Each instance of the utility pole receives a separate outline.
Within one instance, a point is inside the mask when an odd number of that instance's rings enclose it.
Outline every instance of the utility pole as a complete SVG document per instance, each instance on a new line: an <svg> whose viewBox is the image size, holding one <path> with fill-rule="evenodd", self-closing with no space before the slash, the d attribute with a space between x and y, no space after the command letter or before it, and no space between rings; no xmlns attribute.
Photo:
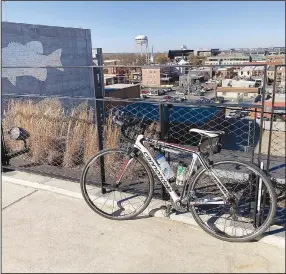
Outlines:
<svg viewBox="0 0 286 274"><path fill-rule="evenodd" d="M188 102L190 99L190 76L188 71Z"/></svg>

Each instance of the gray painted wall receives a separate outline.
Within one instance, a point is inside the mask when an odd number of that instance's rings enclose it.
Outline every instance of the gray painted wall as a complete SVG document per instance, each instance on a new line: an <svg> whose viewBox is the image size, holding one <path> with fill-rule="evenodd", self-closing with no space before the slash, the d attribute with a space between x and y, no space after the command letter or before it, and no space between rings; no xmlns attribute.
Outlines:
<svg viewBox="0 0 286 274"><path fill-rule="evenodd" d="M92 53L91 34L89 29L80 29L18 23L2 22L2 66L8 65L12 63L21 66L37 66L39 63L38 58L45 66L61 64L64 66L87 66L92 65ZM47 68L36 72L31 70L15 70L11 69L2 74L2 93L32 94L70 96L82 96L86 97L92 95L92 72L90 68L79 69L77 68L64 68L64 72L54 68ZM17 76L16 80L14 84L5 75L7 74ZM9 46L11 42L16 43ZM55 55L50 55L56 51ZM43 82L39 78L45 79ZM45 70L47 74L45 78ZM42 53L41 50L41 43L42 45Z"/></svg>

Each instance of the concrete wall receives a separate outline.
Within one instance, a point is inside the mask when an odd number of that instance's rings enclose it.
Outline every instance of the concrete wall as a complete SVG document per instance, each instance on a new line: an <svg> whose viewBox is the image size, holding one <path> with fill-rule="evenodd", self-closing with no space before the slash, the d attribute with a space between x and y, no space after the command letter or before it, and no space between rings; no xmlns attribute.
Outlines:
<svg viewBox="0 0 286 274"><path fill-rule="evenodd" d="M90 30L84 29L69 28L6 22L2 22L2 66L26 66L85 66L92 65L92 54L91 35ZM42 69L8 69L2 72L2 93L31 94L71 96L91 96L92 92L92 73L90 68L79 69L73 68L64 68L63 71L53 68Z"/></svg>

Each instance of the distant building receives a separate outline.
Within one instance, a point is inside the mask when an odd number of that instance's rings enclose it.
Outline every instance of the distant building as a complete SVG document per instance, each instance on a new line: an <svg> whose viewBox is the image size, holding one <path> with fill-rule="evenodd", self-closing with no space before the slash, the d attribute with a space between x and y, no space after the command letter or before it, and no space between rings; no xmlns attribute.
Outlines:
<svg viewBox="0 0 286 274"><path fill-rule="evenodd" d="M156 66L147 66L142 68L142 84L143 86L152 87L158 87L161 85L160 76L161 71L160 67Z"/></svg>
<svg viewBox="0 0 286 274"><path fill-rule="evenodd" d="M173 81L177 76L178 78L178 71L176 67L175 66L168 67L150 66L146 66L142 67L142 85L148 87L160 87L161 85L168 84Z"/></svg>
<svg viewBox="0 0 286 274"><path fill-rule="evenodd" d="M139 84L135 85L131 84L112 84L114 85L109 85L105 87L105 97L118 98L123 99L136 98L140 98L140 86ZM111 110L113 110L120 107L125 105L125 103L121 101L114 101L110 100L110 101L107 100L104 105L105 105L105 112L107 113Z"/></svg>
<svg viewBox="0 0 286 274"><path fill-rule="evenodd" d="M254 77L262 77L264 73L264 67L262 66L245 66L238 70L238 76L241 77L247 78Z"/></svg>
<svg viewBox="0 0 286 274"><path fill-rule="evenodd" d="M221 81L221 86L224 87L231 87L244 88L248 88L255 87L256 83L256 81L254 80L239 80L229 79L225 79Z"/></svg>
<svg viewBox="0 0 286 274"><path fill-rule="evenodd" d="M217 96L221 96L230 99L236 99L240 97L238 96L243 96L243 98L255 98L260 92L260 90L261 89L252 87L253 88L237 87L217 87L216 93L217 91Z"/></svg>
<svg viewBox="0 0 286 274"><path fill-rule="evenodd" d="M103 64L109 66L115 66L113 67L108 67L104 69L108 71L106 72L109 74L115 74L117 73L117 69L116 65L119 65L120 61L121 60L115 59L117 60L105 60L104 59Z"/></svg>
<svg viewBox="0 0 286 274"><path fill-rule="evenodd" d="M276 83L277 87L285 87L285 67L277 67L276 78ZM272 83L274 81L275 71L275 67L273 66L269 66L268 71L267 69L267 74L268 82Z"/></svg>
<svg viewBox="0 0 286 274"><path fill-rule="evenodd" d="M211 56L215 56L219 54L220 53L219 49L199 49L196 51L196 55L199 56L207 57Z"/></svg>
<svg viewBox="0 0 286 274"><path fill-rule="evenodd" d="M264 74L264 67L259 66L259 67L257 66L256 65L252 71L252 77L262 77Z"/></svg>
<svg viewBox="0 0 286 274"><path fill-rule="evenodd" d="M179 77L180 75L184 75L188 74L189 68L190 67L176 67ZM179 65L185 66L189 65L189 62L184 60L185 59L183 59L179 61L178 64Z"/></svg>
<svg viewBox="0 0 286 274"><path fill-rule="evenodd" d="M276 94L274 101L274 107L279 107L286 108L286 105L285 94ZM272 105L272 98L268 99L270 100L265 100L264 105L264 112L265 110L264 116L265 118L269 118L271 117ZM251 113L251 117L254 118L255 116L254 108L253 108ZM262 104L261 100L260 102L254 103L255 104L260 105ZM284 119L286 118L285 115L285 110L283 111L282 109L282 113L284 113ZM258 118L259 116L260 118L260 114L259 112L256 114ZM281 111L274 110L274 112L278 113ZM284 140L285 142L285 138L284 136Z"/></svg>
<svg viewBox="0 0 286 274"><path fill-rule="evenodd" d="M205 65L229 65L242 64L250 62L250 58L251 57L240 54L219 54L218 56L214 56L208 57L206 61L205 60Z"/></svg>
<svg viewBox="0 0 286 274"><path fill-rule="evenodd" d="M114 85L109 85L105 87L105 97L109 97L125 99L130 98L140 98L140 85L126 84L112 84Z"/></svg>
<svg viewBox="0 0 286 274"><path fill-rule="evenodd" d="M169 50L168 54L168 58L172 60L179 59L177 58L181 59L183 58L188 59L186 58L190 55L193 55L194 54L194 50L184 49L182 50Z"/></svg>
<svg viewBox="0 0 286 274"><path fill-rule="evenodd" d="M277 65L278 63L280 64L285 64L285 54L276 55L274 54L272 55L267 55L265 56L265 60L268 62L274 63L274 61Z"/></svg>
<svg viewBox="0 0 286 274"><path fill-rule="evenodd" d="M252 62L264 62L265 60L265 54L263 53L250 53L250 57L252 58Z"/></svg>
<svg viewBox="0 0 286 274"><path fill-rule="evenodd" d="M183 74L179 76L179 86L182 87L188 87L188 85L198 84L208 80L212 77L212 68L204 67L198 67L200 68L195 68L189 69L187 74L183 75Z"/></svg>
<svg viewBox="0 0 286 274"><path fill-rule="evenodd" d="M231 67L224 67L222 68L217 68L215 69L215 73L216 79L221 79L230 78L231 74L230 73L232 69Z"/></svg>
<svg viewBox="0 0 286 274"><path fill-rule="evenodd" d="M104 74L104 85L112 85L117 83L116 74Z"/></svg>

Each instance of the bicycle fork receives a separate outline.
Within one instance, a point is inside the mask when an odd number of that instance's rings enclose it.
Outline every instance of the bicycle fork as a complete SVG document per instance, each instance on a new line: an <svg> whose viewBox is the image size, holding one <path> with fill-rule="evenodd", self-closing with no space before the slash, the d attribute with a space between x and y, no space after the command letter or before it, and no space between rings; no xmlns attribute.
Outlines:
<svg viewBox="0 0 286 274"><path fill-rule="evenodd" d="M127 160L126 160L124 164L123 165L122 169L117 179L116 180L115 184L117 187L120 183L120 181L124 173L127 168L131 163L134 159L135 158L131 158Z"/></svg>

